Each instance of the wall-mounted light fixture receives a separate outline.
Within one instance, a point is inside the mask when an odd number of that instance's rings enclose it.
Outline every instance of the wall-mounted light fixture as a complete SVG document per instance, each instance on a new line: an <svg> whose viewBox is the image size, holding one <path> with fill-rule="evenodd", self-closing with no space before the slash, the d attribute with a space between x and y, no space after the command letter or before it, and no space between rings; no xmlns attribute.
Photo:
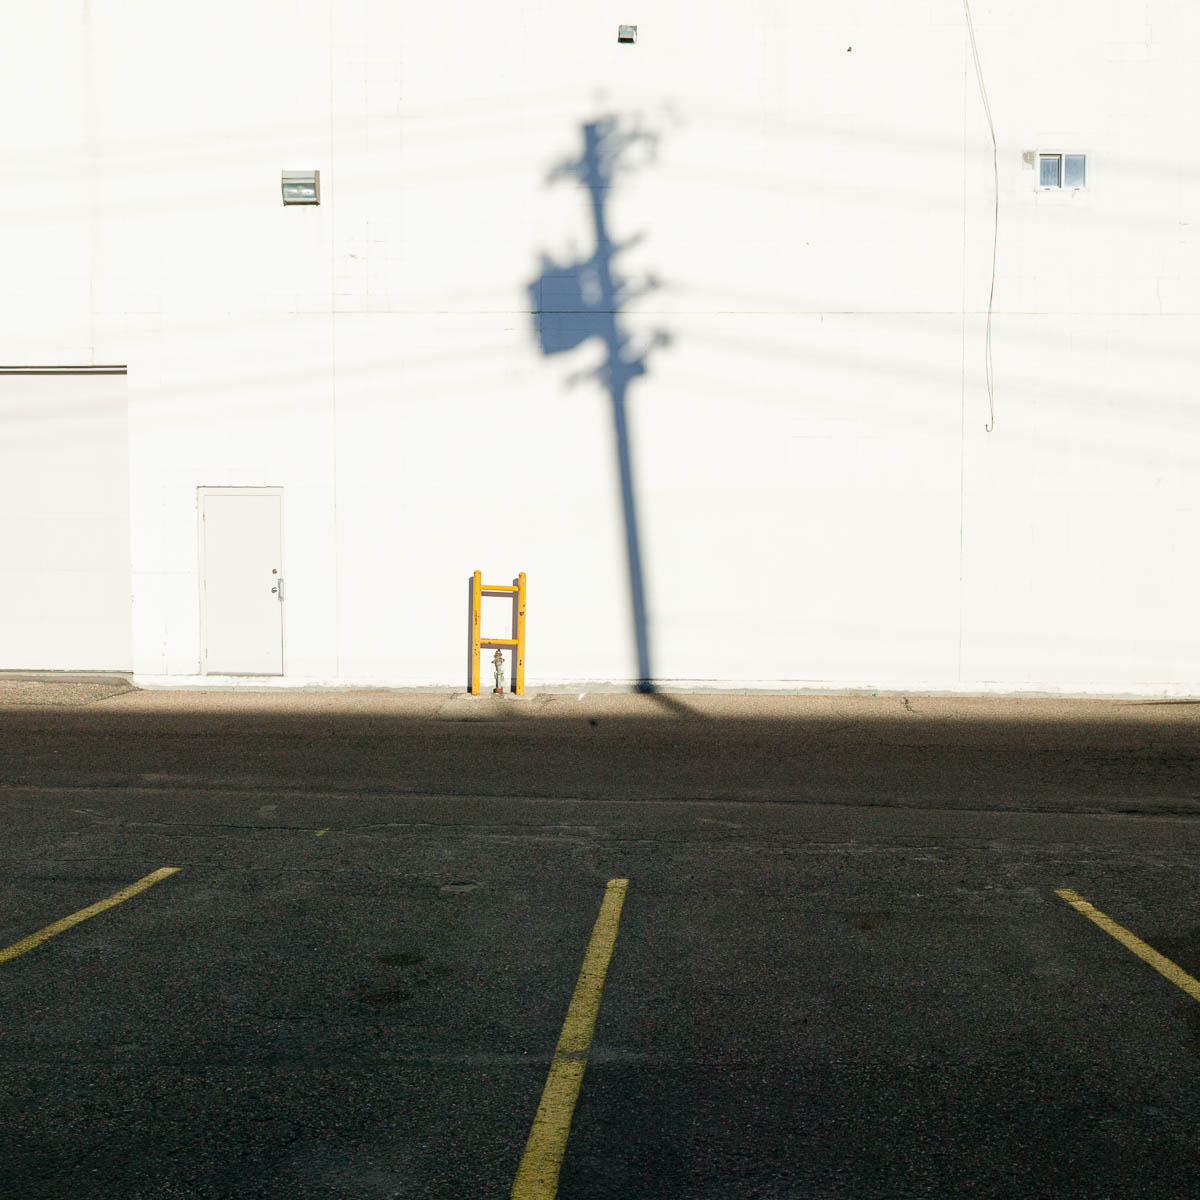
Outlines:
<svg viewBox="0 0 1200 1200"><path fill-rule="evenodd" d="M308 171L283 171L282 176L282 197L284 205L316 205L320 203L319 169Z"/></svg>
<svg viewBox="0 0 1200 1200"><path fill-rule="evenodd" d="M635 43L637 39L637 25L619 25L618 32L618 43Z"/></svg>

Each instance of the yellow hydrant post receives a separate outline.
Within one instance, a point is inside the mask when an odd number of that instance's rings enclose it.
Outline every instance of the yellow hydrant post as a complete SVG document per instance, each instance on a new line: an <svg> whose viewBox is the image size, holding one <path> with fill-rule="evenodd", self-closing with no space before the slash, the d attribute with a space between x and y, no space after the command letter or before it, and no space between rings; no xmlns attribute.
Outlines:
<svg viewBox="0 0 1200 1200"><path fill-rule="evenodd" d="M476 696L479 691L481 645L512 648L514 655L512 672L514 693L522 696L524 689L525 595L525 573L521 573L513 585L487 585L482 583L481 572L475 571L472 578L471 649L469 675L469 693ZM509 638L490 638L481 636L481 598L484 593L500 593L510 595L515 602L513 622L513 636ZM498 672L502 669L503 657L498 648L492 665ZM498 673L494 692L502 692L501 677Z"/></svg>
<svg viewBox="0 0 1200 1200"><path fill-rule="evenodd" d="M516 601L517 605L516 624L516 646L514 652L513 683L515 694L523 695L524 684L525 626L526 594L526 575L522 571L518 577Z"/></svg>
<svg viewBox="0 0 1200 1200"><path fill-rule="evenodd" d="M472 640L469 690L471 695L477 695L479 691L481 607L481 593L482 587L480 570L473 573L472 590Z"/></svg>

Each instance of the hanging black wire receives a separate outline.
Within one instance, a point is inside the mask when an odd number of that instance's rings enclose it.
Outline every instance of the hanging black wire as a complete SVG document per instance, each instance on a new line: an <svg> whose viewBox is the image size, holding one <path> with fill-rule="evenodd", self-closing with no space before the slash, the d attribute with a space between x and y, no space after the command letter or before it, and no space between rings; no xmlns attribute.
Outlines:
<svg viewBox="0 0 1200 1200"><path fill-rule="evenodd" d="M994 214L993 249L991 275L985 337L985 371L989 408L989 420L984 429L990 433L995 427L994 398L994 375L992 355L992 333L998 245L999 210L998 163L997 142L993 119L978 50L969 0L963 0L967 26L978 84L993 146Z"/></svg>

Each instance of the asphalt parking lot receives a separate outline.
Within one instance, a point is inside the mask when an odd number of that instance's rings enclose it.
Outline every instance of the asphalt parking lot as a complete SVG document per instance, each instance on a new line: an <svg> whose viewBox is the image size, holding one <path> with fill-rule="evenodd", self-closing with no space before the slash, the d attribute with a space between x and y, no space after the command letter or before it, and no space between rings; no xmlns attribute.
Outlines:
<svg viewBox="0 0 1200 1200"><path fill-rule="evenodd" d="M4 1013L0 1194L27 1197L613 1197L1176 1196L1200 1194L1196 1070L1200 1041L1200 899L1195 886L1200 836L1200 705L1149 702L928 700L919 698L550 696L520 702L410 694L29 693L1 710L0 986ZM120 900L63 928L55 925L112 896Z"/></svg>

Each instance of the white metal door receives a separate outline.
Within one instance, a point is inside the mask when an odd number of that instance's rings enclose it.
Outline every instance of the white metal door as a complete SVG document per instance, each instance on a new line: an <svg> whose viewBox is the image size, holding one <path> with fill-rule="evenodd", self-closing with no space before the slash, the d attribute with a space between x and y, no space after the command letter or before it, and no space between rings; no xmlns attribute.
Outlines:
<svg viewBox="0 0 1200 1200"><path fill-rule="evenodd" d="M200 488L202 673L220 674L283 675L283 612L284 588L281 552L281 489L270 489Z"/></svg>

